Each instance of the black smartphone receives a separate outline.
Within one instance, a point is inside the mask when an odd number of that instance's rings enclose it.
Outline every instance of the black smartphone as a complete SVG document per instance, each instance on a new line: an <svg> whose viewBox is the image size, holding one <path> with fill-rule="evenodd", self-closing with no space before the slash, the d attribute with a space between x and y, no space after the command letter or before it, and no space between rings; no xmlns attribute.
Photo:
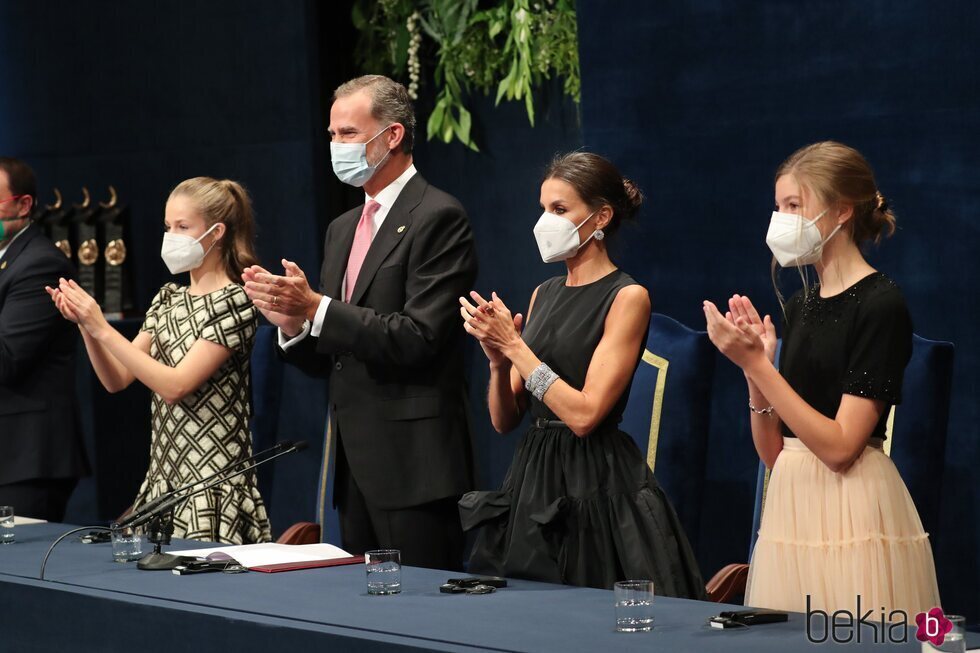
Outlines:
<svg viewBox="0 0 980 653"><path fill-rule="evenodd" d="M474 587L478 585L488 585L495 588L502 588L507 586L507 580L501 577L481 576L473 576L475 577L457 578L450 578L447 583L448 584L464 587Z"/></svg>
<svg viewBox="0 0 980 653"><path fill-rule="evenodd" d="M752 610L732 611L727 611L719 613L719 617L731 620L737 623L750 626L759 624L785 622L788 620L788 613L774 610L762 609L750 609Z"/></svg>
<svg viewBox="0 0 980 653"><path fill-rule="evenodd" d="M109 542L111 539L111 535L109 531L90 531L87 533L79 536L78 540L85 544L96 543L100 543Z"/></svg>

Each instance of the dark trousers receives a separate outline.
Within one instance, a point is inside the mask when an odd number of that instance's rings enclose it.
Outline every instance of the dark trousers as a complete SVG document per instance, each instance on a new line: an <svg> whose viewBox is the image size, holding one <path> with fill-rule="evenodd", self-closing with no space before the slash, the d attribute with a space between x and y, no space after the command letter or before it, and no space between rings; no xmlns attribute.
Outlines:
<svg viewBox="0 0 980 653"><path fill-rule="evenodd" d="M371 505L359 488L348 464L342 444L338 437L338 447L335 467L336 471L335 500L339 513L342 547L353 555L359 555L369 550L391 548L400 550L402 565L457 571L462 571L462 557L465 540L460 522L456 496L402 509L386 510Z"/></svg>
<svg viewBox="0 0 980 653"><path fill-rule="evenodd" d="M0 484L0 505L8 505L13 506L15 514L19 516L41 519L52 522L63 522L66 505L77 483L77 478L68 479L34 479L5 484Z"/></svg>

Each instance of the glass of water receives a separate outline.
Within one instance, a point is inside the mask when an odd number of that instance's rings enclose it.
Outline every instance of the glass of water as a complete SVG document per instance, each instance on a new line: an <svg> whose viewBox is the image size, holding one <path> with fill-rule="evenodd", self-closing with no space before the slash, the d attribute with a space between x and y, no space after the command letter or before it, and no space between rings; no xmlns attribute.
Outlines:
<svg viewBox="0 0 980 653"><path fill-rule="evenodd" d="M14 529L15 525L14 518L14 508L11 506L0 506L0 544L7 544L15 542L15 534Z"/></svg>
<svg viewBox="0 0 980 653"><path fill-rule="evenodd" d="M396 549L385 549L365 552L365 561L367 580L367 593L371 595L389 595L401 593L401 574L400 551Z"/></svg>
<svg viewBox="0 0 980 653"><path fill-rule="evenodd" d="M653 609L654 587L653 581L647 580L627 580L614 583L616 630L620 632L646 632L652 630L654 619Z"/></svg>
<svg viewBox="0 0 980 653"><path fill-rule="evenodd" d="M952 628L945 636L943 644L936 646L929 642L924 642L921 648L924 651L934 651L946 653L966 653L965 632L965 617L958 615L945 615L945 618L949 620L952 624Z"/></svg>
<svg viewBox="0 0 980 653"><path fill-rule="evenodd" d="M111 524L111 531L112 555L114 562L127 562L137 560L142 557L141 540L141 534L132 527L119 527L118 524Z"/></svg>

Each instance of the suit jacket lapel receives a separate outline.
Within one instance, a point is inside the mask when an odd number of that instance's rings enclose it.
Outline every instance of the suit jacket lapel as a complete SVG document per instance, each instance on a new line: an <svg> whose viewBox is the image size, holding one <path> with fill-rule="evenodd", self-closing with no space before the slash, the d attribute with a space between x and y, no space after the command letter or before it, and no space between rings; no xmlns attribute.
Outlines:
<svg viewBox="0 0 980 653"><path fill-rule="evenodd" d="M358 304L374 277L378 269L403 236L410 230L412 221L411 212L419 203L428 184L417 172L406 184L388 213L373 240L357 277L351 298L351 304Z"/></svg>
<svg viewBox="0 0 980 653"><path fill-rule="evenodd" d="M39 228L32 223L25 227L23 232L16 236L15 240L11 243L2 258L0 258L0 275L11 266L18 255L25 249L27 245L36 235L40 233Z"/></svg>

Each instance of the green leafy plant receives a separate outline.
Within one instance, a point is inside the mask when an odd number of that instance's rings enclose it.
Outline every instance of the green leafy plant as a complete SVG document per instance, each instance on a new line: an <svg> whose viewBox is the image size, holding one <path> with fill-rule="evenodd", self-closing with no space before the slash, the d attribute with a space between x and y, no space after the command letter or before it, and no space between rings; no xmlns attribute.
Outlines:
<svg viewBox="0 0 980 653"><path fill-rule="evenodd" d="M464 103L473 92L494 96L497 104L504 100L523 102L531 125L535 120L534 89L553 76L563 79L563 91L577 103L581 99L576 16L573 0L357 0L352 11L352 21L361 34L355 54L358 66L365 72L382 72L407 82L410 95L416 100L421 79L423 55L427 55L426 68L431 67L435 93L435 104L427 122L428 139L437 138L447 143L455 139L474 150L478 148L472 137L472 115Z"/></svg>

